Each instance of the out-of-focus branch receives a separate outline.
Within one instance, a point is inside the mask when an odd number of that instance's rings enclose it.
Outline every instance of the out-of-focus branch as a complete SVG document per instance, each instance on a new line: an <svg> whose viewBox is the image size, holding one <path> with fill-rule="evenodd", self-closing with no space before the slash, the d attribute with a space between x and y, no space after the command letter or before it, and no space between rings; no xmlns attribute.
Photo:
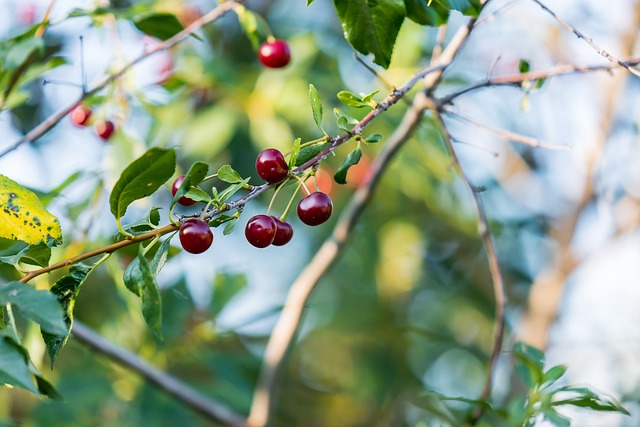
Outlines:
<svg viewBox="0 0 640 427"><path fill-rule="evenodd" d="M4 156L26 143L35 141L47 132L75 108L84 99L97 93L116 80L120 78L136 65L156 53L170 48L190 37L193 33L204 25L214 21L218 19L237 6L242 0L230 0L219 5L206 14L194 21L181 31L170 38L154 46L124 66L118 71L110 75L91 89L81 94L73 103L50 116L14 143L7 148L0 152L0 157Z"/></svg>
<svg viewBox="0 0 640 427"><path fill-rule="evenodd" d="M440 112L436 107L432 109L434 118L439 127L445 145L453 161L454 166L468 189L474 198L478 223L478 231L483 241L487 255L493 286L495 303L495 324L494 341L489 361L488 371L484 387L478 400L486 400L491 392L494 369L502 347L505 325L505 312L506 298L504 284L499 261L480 192L469 179L453 147L453 141ZM475 425L485 411L482 405L478 405L471 416L470 424Z"/></svg>
<svg viewBox="0 0 640 427"><path fill-rule="evenodd" d="M250 427L265 427L269 421L271 405L278 373L288 350L294 338L302 317L307 301L320 280L339 256L350 236L352 230L368 203L383 172L393 156L403 144L410 137L422 118L423 112L427 107L427 99L423 92L420 92L396 129L387 141L383 149L373 162L367 180L360 185L340 217L331 235L291 286L283 309L266 347L260 377L254 393L253 403L247 423Z"/></svg>
<svg viewBox="0 0 640 427"><path fill-rule="evenodd" d="M632 67L632 65L637 65L619 59L609 53L594 42L592 38L586 36L573 26L564 20L539 0L531 0L535 3L539 5L542 9L548 13L561 25L568 30L572 32L579 38L585 41L590 46L600 55L609 61L619 66L624 68L633 74L640 77L640 72Z"/></svg>
<svg viewBox="0 0 640 427"><path fill-rule="evenodd" d="M74 323L72 332L75 338L96 351L110 358L120 365L128 368L140 375L162 390L193 409L208 419L227 426L236 427L245 427L244 419L221 403L206 396L145 361L132 352L112 343L77 320Z"/></svg>

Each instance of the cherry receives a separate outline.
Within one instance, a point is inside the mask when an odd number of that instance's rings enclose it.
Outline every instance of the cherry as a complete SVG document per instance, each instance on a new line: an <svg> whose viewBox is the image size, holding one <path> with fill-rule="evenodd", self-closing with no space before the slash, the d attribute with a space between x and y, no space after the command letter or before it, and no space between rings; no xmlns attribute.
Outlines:
<svg viewBox="0 0 640 427"><path fill-rule="evenodd" d="M97 134L102 140L106 141L110 139L115 130L115 126L114 123L108 120L99 120L94 124L94 128Z"/></svg>
<svg viewBox="0 0 640 427"><path fill-rule="evenodd" d="M265 66L271 68L281 68L286 66L290 61L291 56L289 47L286 41L277 39L275 40L271 40L264 43L259 47L258 54L260 62Z"/></svg>
<svg viewBox="0 0 640 427"><path fill-rule="evenodd" d="M205 252L212 244L214 238L213 233L207 223L199 219L192 218L182 223L179 232L179 239L184 250L193 254L199 254Z"/></svg>
<svg viewBox="0 0 640 427"><path fill-rule="evenodd" d="M271 245L278 246L282 246L288 243L292 239L294 230L291 224L287 222L281 220L277 217L273 216L271 218L273 219L276 225L276 230L274 239Z"/></svg>
<svg viewBox="0 0 640 427"><path fill-rule="evenodd" d="M313 193L312 193L300 201L297 207L298 216L303 223L312 226L316 226L323 223L329 219L332 213L332 209L333 207L331 199L327 194L318 191Z"/></svg>
<svg viewBox="0 0 640 427"><path fill-rule="evenodd" d="M260 177L269 183L275 183L281 181L287 177L289 169L282 153L276 149L271 148L263 151L259 154L256 160L256 169Z"/></svg>
<svg viewBox="0 0 640 427"><path fill-rule="evenodd" d="M171 191L173 196L176 194L181 184L184 180L185 176L183 175L176 178L172 185ZM185 196L182 196L178 201L179 204L183 206L190 206L196 203L197 201L189 198Z"/></svg>
<svg viewBox="0 0 640 427"><path fill-rule="evenodd" d="M248 222L245 229L245 235L249 243L258 248L265 248L273 243L277 231L276 223L271 216L261 214L252 217Z"/></svg>
<svg viewBox="0 0 640 427"><path fill-rule="evenodd" d="M71 120L75 125L80 126L86 126L92 114L92 112L90 108L84 105L79 105L73 109L70 116Z"/></svg>

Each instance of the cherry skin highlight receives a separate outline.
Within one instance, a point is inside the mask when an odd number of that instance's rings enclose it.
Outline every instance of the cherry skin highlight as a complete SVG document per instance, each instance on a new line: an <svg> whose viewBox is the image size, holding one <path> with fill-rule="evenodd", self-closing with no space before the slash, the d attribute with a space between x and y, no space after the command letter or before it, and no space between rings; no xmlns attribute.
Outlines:
<svg viewBox="0 0 640 427"><path fill-rule="evenodd" d="M92 112L90 108L84 105L79 105L73 109L70 116L71 120L75 125L80 126L87 126L90 118L92 114Z"/></svg>
<svg viewBox="0 0 640 427"><path fill-rule="evenodd" d="M284 158L283 154L277 149L270 148L263 151L259 154L256 160L256 170L262 179L269 183L275 183L281 181L287 177L289 170L287 163Z"/></svg>
<svg viewBox="0 0 640 427"><path fill-rule="evenodd" d="M181 184L184 180L185 176L183 175L178 177L177 177L173 183L171 191L173 196L176 194ZM178 204L179 204L183 206L190 206L196 203L196 201L185 196L183 196L178 200Z"/></svg>
<svg viewBox="0 0 640 427"><path fill-rule="evenodd" d="M312 226L317 226L327 221L331 217L333 205L330 197L326 194L322 192L314 192L300 201L297 207L297 214L301 221L307 225Z"/></svg>
<svg viewBox="0 0 640 427"><path fill-rule="evenodd" d="M286 41L277 39L276 40L268 41L264 43L259 47L258 54L260 62L266 67L271 68L282 68L289 64L291 57L290 49Z"/></svg>
<svg viewBox="0 0 640 427"><path fill-rule="evenodd" d="M192 218L181 224L179 232L179 239L184 250L193 254L199 254L205 252L212 245L214 237L209 225L205 222L198 219Z"/></svg>
<svg viewBox="0 0 640 427"><path fill-rule="evenodd" d="M294 231L292 226L289 222L282 221L278 218L274 216L271 216L276 225L276 231L272 245L277 246L282 246L288 243L292 239Z"/></svg>
<svg viewBox="0 0 640 427"><path fill-rule="evenodd" d="M245 237L249 243L258 248L265 248L273 243L276 233L276 224L272 217L267 215L256 215L249 220L245 229Z"/></svg>

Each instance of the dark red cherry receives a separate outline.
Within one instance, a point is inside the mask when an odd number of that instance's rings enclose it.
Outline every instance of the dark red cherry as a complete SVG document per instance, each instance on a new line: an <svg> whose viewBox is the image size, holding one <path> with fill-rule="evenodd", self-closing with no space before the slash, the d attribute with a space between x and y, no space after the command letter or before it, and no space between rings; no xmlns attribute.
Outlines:
<svg viewBox="0 0 640 427"><path fill-rule="evenodd" d="M260 177L268 183L275 183L281 181L287 177L289 169L282 153L276 149L271 148L263 151L259 154L256 160L256 169Z"/></svg>
<svg viewBox="0 0 640 427"><path fill-rule="evenodd" d="M71 120L75 125L80 126L84 126L88 125L89 120L92 114L92 112L90 108L84 105L79 105L73 109L70 116Z"/></svg>
<svg viewBox="0 0 640 427"><path fill-rule="evenodd" d="M289 47L286 41L277 39L263 43L259 48L258 53L260 62L265 66L271 68L281 68L286 66L290 61L291 55Z"/></svg>
<svg viewBox="0 0 640 427"><path fill-rule="evenodd" d="M110 139L115 130L115 126L114 123L108 120L99 120L94 124L94 128L97 134L102 140L106 141Z"/></svg>
<svg viewBox="0 0 640 427"><path fill-rule="evenodd" d="M181 176L177 177L173 183L171 191L173 196L176 194L181 184L184 180L185 176ZM179 204L185 206L190 206L196 203L196 201L189 198L185 196L182 196L178 201Z"/></svg>
<svg viewBox="0 0 640 427"><path fill-rule="evenodd" d="M273 219L276 225L276 231L274 239L271 245L278 246L282 246L288 243L292 239L294 230L291 224L285 221L281 221L278 217L272 216L272 220Z"/></svg>
<svg viewBox="0 0 640 427"><path fill-rule="evenodd" d="M314 192L300 201L297 207L297 214L301 221L306 224L312 226L316 226L325 222L329 219L332 213L332 209L333 207L331 199L328 195L322 192Z"/></svg>
<svg viewBox="0 0 640 427"><path fill-rule="evenodd" d="M205 252L212 244L214 238L213 233L207 223L201 220L193 218L186 221L180 226L179 237L183 249L188 252L194 254L199 254Z"/></svg>
<svg viewBox="0 0 640 427"><path fill-rule="evenodd" d="M248 222L245 229L245 234L247 241L257 248L265 248L273 243L276 233L276 224L271 216L260 214L262 215L257 215L251 218Z"/></svg>

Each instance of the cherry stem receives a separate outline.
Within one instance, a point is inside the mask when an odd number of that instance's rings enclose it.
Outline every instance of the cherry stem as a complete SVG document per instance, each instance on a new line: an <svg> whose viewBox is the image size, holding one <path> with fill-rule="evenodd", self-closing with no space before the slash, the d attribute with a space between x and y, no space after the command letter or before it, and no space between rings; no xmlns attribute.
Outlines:
<svg viewBox="0 0 640 427"><path fill-rule="evenodd" d="M299 190L301 186L305 186L304 185L303 183L297 186L290 199L287 206L284 211L280 218L281 221L285 221L288 215Z"/></svg>
<svg viewBox="0 0 640 427"><path fill-rule="evenodd" d="M292 175L293 177L297 179L305 190L305 191L307 195L308 196L312 194L306 186L304 180L302 180L299 176L295 175Z"/></svg>
<svg viewBox="0 0 640 427"><path fill-rule="evenodd" d="M281 184L275 187L275 189L268 206L266 214L269 215L269 213L275 200L277 195L280 190L286 183L286 181Z"/></svg>

